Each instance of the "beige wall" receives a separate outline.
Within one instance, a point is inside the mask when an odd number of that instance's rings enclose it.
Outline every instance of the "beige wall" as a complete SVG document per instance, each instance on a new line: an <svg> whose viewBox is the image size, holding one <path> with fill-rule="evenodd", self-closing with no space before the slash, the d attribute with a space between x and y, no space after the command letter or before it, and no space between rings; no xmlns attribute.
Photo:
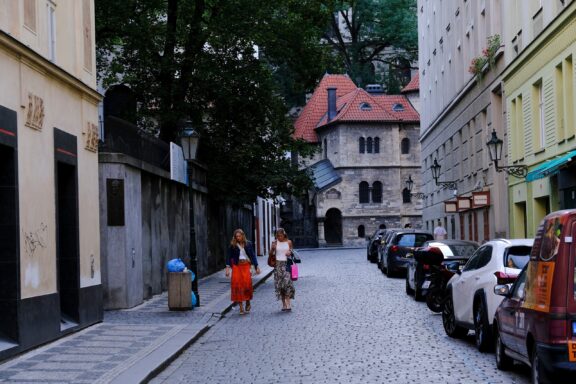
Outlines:
<svg viewBox="0 0 576 384"><path fill-rule="evenodd" d="M37 7L36 20L36 32L23 25L25 1L0 0L0 104L17 112L18 126L18 161L21 297L27 298L56 292L56 224L54 150L54 127L77 137L77 153L79 224L80 286L85 287L100 284L99 204L98 199L98 156L95 148L85 149L91 137L89 126L97 127L98 121L97 106L101 96L95 92L96 80L94 71L85 69L82 33L82 6L88 4L93 21L93 1L60 0L55 3L57 26L57 50L55 64L47 60L46 16L46 0L31 1ZM29 95L36 98L32 109L44 114L41 124L31 129L26 123L30 121ZM89 33L93 42L94 31L92 22Z"/></svg>

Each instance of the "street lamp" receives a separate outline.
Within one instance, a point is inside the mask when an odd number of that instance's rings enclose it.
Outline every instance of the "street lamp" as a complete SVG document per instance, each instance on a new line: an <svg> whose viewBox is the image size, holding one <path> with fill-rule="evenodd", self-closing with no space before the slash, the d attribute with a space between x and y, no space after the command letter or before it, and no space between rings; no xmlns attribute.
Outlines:
<svg viewBox="0 0 576 384"><path fill-rule="evenodd" d="M523 165L507 166L498 166L498 163L502 158L503 140L499 139L495 130L493 130L490 140L485 144L488 146L490 159L494 164L495 168L498 173L503 171L510 175L520 178L526 177L527 173L527 166Z"/></svg>
<svg viewBox="0 0 576 384"><path fill-rule="evenodd" d="M195 232L194 205L194 195L192 186L193 176L193 163L196 159L197 152L199 141L199 134L193 127L192 122L188 120L184 122L184 125L180 133L181 146L182 146L184 158L187 163L189 190L189 250L191 266L191 270L194 274L195 278L192 282L192 290L197 299L197 306L200 306L200 299L198 291L198 267L196 243Z"/></svg>
<svg viewBox="0 0 576 384"><path fill-rule="evenodd" d="M412 189L414 184L414 182L411 178L411 175L409 175L409 176L405 183L406 183L406 187L408 191L410 194L410 196L415 197L420 199L424 199L425 198L425 194L421 192L412 193Z"/></svg>
<svg viewBox="0 0 576 384"><path fill-rule="evenodd" d="M435 184L442 187L442 189L449 189L456 190L457 188L457 182L455 181L443 181L439 182L438 179L440 175L440 169L441 167L436 158L435 157L433 165L431 167L432 175L435 181Z"/></svg>

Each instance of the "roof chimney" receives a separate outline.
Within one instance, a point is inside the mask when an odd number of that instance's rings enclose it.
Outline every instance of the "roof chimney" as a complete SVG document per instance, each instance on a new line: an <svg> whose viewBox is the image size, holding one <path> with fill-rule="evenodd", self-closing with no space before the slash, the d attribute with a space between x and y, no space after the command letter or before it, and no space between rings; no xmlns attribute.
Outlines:
<svg viewBox="0 0 576 384"><path fill-rule="evenodd" d="M327 122L329 122L335 118L336 116L336 88L327 88L328 98L328 109Z"/></svg>

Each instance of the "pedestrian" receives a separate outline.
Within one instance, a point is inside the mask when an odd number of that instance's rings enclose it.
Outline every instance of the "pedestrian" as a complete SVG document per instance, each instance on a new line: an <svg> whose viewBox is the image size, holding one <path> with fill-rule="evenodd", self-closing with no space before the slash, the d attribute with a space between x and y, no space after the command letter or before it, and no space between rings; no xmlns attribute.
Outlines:
<svg viewBox="0 0 576 384"><path fill-rule="evenodd" d="M278 228L276 231L276 240L272 243L270 252L276 254L276 263L274 271L275 293L278 300L282 300L282 311L291 311L291 299L294 299L295 294L295 290L291 275L287 268L287 258L292 255L293 244L291 240L289 240L284 228Z"/></svg>
<svg viewBox="0 0 576 384"><path fill-rule="evenodd" d="M252 242L247 241L245 233L242 229L236 229L231 240L226 261L226 267L225 274L227 278L231 275L231 302L238 303L240 316L249 313L251 309L251 301L253 297L253 289L251 271L251 266L255 266L255 273L259 275L260 271ZM242 302L246 302L245 308Z"/></svg>
<svg viewBox="0 0 576 384"><path fill-rule="evenodd" d="M447 235L447 231L445 229L442 225L442 223L440 219L438 219L437 226L434 230L434 238L437 240L442 240L446 239Z"/></svg>

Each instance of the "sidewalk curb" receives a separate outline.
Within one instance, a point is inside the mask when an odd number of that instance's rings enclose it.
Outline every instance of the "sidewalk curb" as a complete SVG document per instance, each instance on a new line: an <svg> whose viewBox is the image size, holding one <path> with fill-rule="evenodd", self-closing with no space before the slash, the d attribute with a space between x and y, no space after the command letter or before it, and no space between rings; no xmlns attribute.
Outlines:
<svg viewBox="0 0 576 384"><path fill-rule="evenodd" d="M183 335L189 332L193 332L194 324L191 324L160 346L147 356L119 375L109 382L112 384L121 384L129 382L134 382L146 384L160 373L175 360L188 348L204 335L209 329L220 321L233 307L235 303L229 302L220 312L213 312L211 316L206 320L207 324L198 331L191 335L186 339L181 341ZM273 268L258 279L253 286L255 289L264 283L273 273ZM229 301L228 292L224 298ZM153 368L147 369L151 364L155 364ZM215 315L219 318L213 321ZM141 370L142 374L138 375Z"/></svg>

